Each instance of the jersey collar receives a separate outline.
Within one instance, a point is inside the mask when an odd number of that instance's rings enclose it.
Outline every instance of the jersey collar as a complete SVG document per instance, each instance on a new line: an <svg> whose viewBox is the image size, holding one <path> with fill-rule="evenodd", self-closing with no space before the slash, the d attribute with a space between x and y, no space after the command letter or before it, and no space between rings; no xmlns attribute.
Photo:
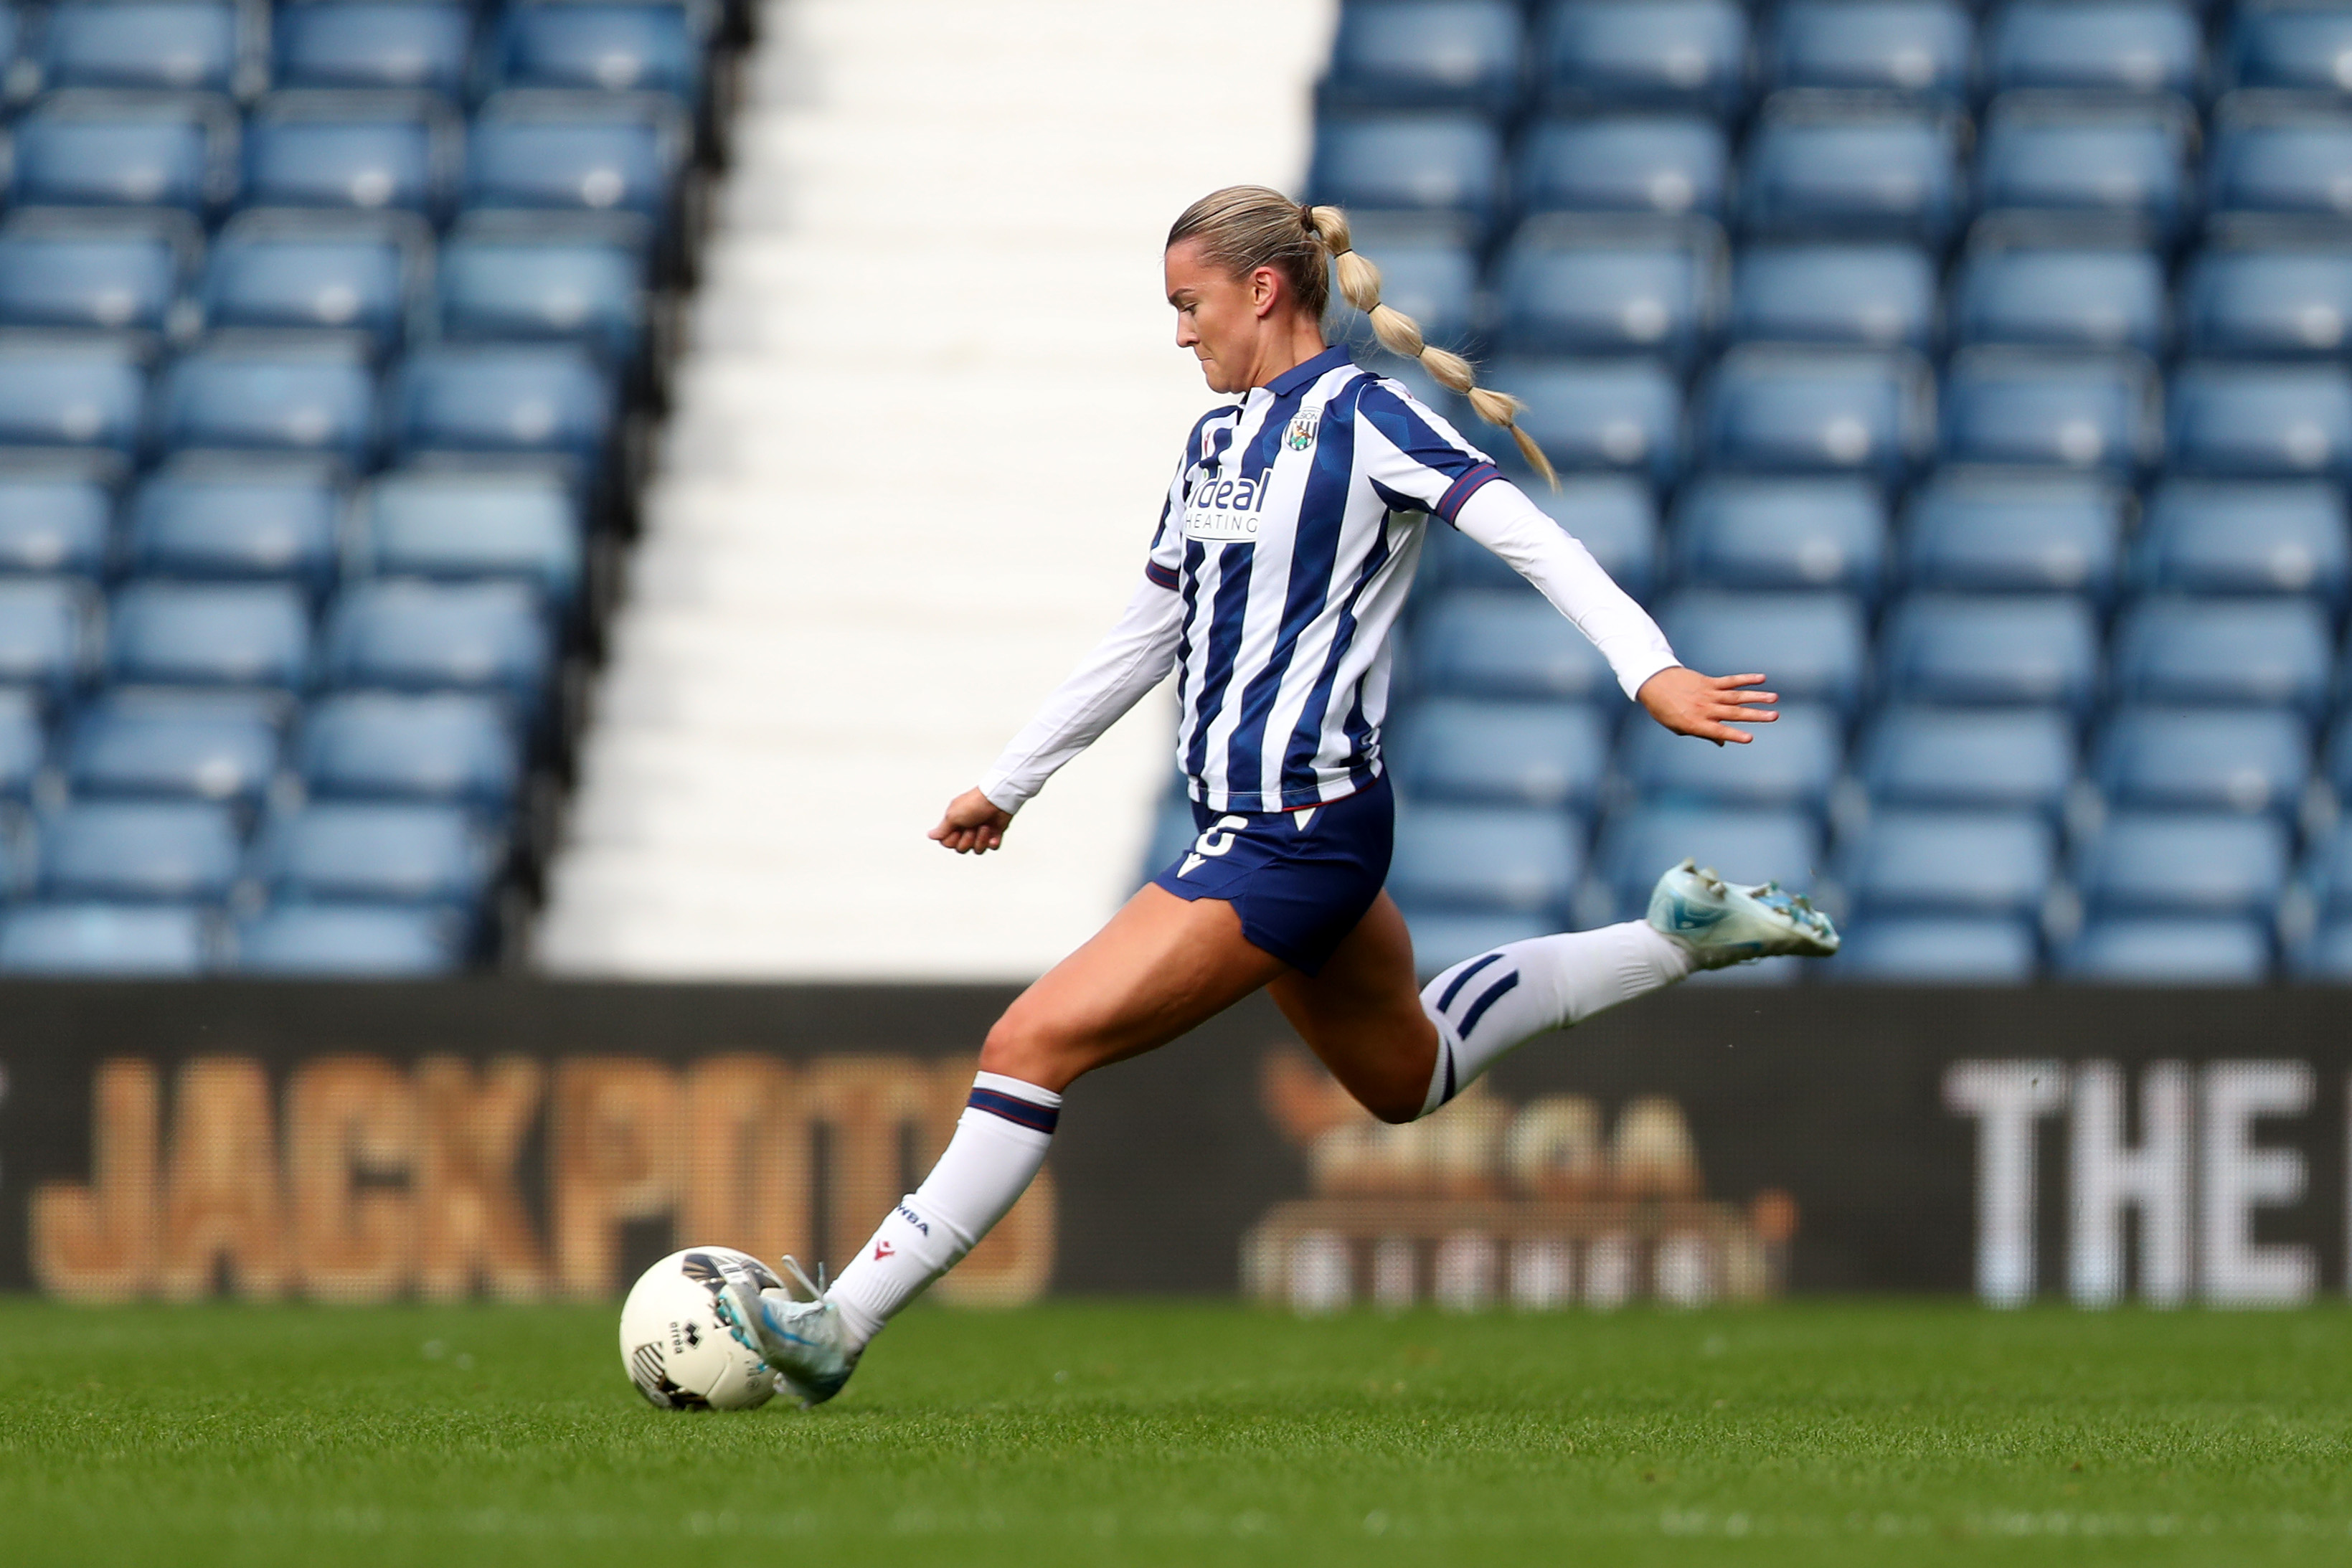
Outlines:
<svg viewBox="0 0 2352 1568"><path fill-rule="evenodd" d="M1273 378L1263 389L1276 398L1286 397L1302 390L1330 371L1352 363L1350 357L1344 346L1335 345Z"/></svg>

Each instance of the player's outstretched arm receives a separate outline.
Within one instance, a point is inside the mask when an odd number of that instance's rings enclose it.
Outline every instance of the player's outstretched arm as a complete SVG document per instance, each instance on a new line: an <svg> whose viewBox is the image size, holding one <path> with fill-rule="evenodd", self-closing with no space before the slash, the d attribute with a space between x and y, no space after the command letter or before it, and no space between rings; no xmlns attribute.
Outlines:
<svg viewBox="0 0 2352 1568"><path fill-rule="evenodd" d="M1777 701L1777 693L1757 689L1767 678L1759 672L1712 678L1679 665L1660 670L1642 684L1636 697L1655 721L1673 732L1711 740L1719 745L1727 742L1748 743L1753 735L1734 726L1740 723L1772 723L1778 717L1769 706Z"/></svg>
<svg viewBox="0 0 2352 1568"><path fill-rule="evenodd" d="M982 854L1002 847L1004 833L1013 821L1012 814L996 805L976 786L950 801L940 821L927 837L958 854Z"/></svg>

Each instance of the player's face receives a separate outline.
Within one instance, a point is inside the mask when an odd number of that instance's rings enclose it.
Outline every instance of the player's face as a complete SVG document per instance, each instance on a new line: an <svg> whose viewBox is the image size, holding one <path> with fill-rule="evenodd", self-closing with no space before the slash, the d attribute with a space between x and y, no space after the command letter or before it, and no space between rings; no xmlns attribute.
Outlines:
<svg viewBox="0 0 2352 1568"><path fill-rule="evenodd" d="M1197 355L1211 390L1222 394L1237 394L1250 389L1280 291L1278 276L1267 268L1237 278L1202 258L1200 241L1188 239L1170 247L1163 258L1167 296L1177 313L1176 342Z"/></svg>

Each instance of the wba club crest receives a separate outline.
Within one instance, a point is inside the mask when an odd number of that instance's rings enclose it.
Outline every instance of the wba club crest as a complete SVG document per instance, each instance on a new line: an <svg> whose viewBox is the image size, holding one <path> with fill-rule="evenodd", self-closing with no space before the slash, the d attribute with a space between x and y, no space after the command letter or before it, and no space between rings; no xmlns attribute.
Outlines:
<svg viewBox="0 0 2352 1568"><path fill-rule="evenodd" d="M1304 451L1314 444L1319 421L1314 415L1299 415L1289 424L1285 442L1293 451Z"/></svg>

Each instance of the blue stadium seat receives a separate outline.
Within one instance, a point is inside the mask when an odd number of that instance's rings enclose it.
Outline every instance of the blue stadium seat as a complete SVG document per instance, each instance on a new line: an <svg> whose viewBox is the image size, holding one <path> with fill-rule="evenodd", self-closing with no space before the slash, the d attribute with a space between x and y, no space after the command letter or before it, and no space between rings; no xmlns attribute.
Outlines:
<svg viewBox="0 0 2352 1568"><path fill-rule="evenodd" d="M185 977L203 973L209 961L211 940L205 916L196 908L128 906L97 902L25 904L0 915L0 973L94 977Z"/></svg>
<svg viewBox="0 0 2352 1568"><path fill-rule="evenodd" d="M320 0L276 7L271 22L278 86L293 89L429 89L453 97L463 91L472 46L473 7L467 4L411 0Z"/></svg>
<svg viewBox="0 0 2352 1568"><path fill-rule="evenodd" d="M1958 0L1790 0L1778 8L1761 58L1762 75L1769 87L1876 90L1958 99L1968 89L1975 25L1968 6Z"/></svg>
<svg viewBox="0 0 2352 1568"><path fill-rule="evenodd" d="M615 414L612 382L585 352L570 344L444 345L411 353L392 383L390 415L396 447L403 453L469 451L562 456L590 464L600 455Z"/></svg>
<svg viewBox="0 0 2352 1568"><path fill-rule="evenodd" d="M76 713L64 759L68 781L76 797L139 797L215 801L250 808L257 804L278 773L280 739L273 710L266 702L214 693L129 691L111 694Z"/></svg>
<svg viewBox="0 0 2352 1568"><path fill-rule="evenodd" d="M1992 105L1977 162L1978 202L1987 211L2071 211L2136 219L2158 235L2170 236L2183 221L2188 198L2185 163L2194 124L2184 106L2160 100L2134 104L2055 94L2006 93Z"/></svg>
<svg viewBox="0 0 2352 1568"><path fill-rule="evenodd" d="M2076 773L2077 752L2074 720L2057 709L1953 710L1937 706L1895 705L1880 711L1855 750L1855 774L1874 803L1894 806L2035 810L2054 817L2063 807Z"/></svg>
<svg viewBox="0 0 2352 1568"><path fill-rule="evenodd" d="M1400 902L1417 908L1563 914L1584 868L1584 832L1579 819L1557 810L1508 806L1414 805L1400 813L1388 886Z"/></svg>
<svg viewBox="0 0 2352 1568"><path fill-rule="evenodd" d="M2315 244L2305 238L2222 225L2191 263L2182 288L2181 312L2184 344L2191 353L2273 357L2331 357L2342 352L2352 320L2352 245L2335 240Z"/></svg>
<svg viewBox="0 0 2352 1568"><path fill-rule="evenodd" d="M1961 351L1949 363L1943 389L1943 452L1955 462L2107 469L2128 474L2155 458L2159 431L2154 368L2138 356L2065 354L2024 349L1982 348Z"/></svg>
<svg viewBox="0 0 2352 1568"><path fill-rule="evenodd" d="M1742 593L1701 588L1678 591L1660 610L1659 620L1676 653L1695 668L1723 675L1761 670L1769 676L1769 688L1790 702L1820 702L1850 711L1862 693L1867 643L1862 605L1854 596L1838 593Z"/></svg>
<svg viewBox="0 0 2352 1568"><path fill-rule="evenodd" d="M2022 243L1977 244L1960 272L1955 293L1953 336L1959 342L2103 351L2126 349L2158 354L2167 346L2168 289L2162 261L2147 249L2113 243L2104 244L2046 234L2013 236Z"/></svg>
<svg viewBox="0 0 2352 1568"><path fill-rule="evenodd" d="M1718 363L1705 392L1696 432L1700 447L1711 463L1728 468L1790 471L1844 471L1873 475L1886 482L1899 479L1933 447L1932 403L1924 367L1909 354L1794 349L1746 344L1727 352Z"/></svg>
<svg viewBox="0 0 2352 1568"><path fill-rule="evenodd" d="M2340 364L2278 366L2221 363L2208 361L2185 363L2172 374L2168 390L2168 447L2173 466L2195 472L2262 478L2342 474L2352 467L2352 378Z"/></svg>
<svg viewBox="0 0 2352 1568"><path fill-rule="evenodd" d="M0 333L0 445L52 447L102 447L127 454L138 445L142 435L148 384L145 359L133 341L116 336L56 336Z"/></svg>
<svg viewBox="0 0 2352 1568"><path fill-rule="evenodd" d="M463 808L444 805L326 803L271 816L256 839L252 871L278 898L295 900L352 900L465 907L474 903L496 868L496 847Z"/></svg>
<svg viewBox="0 0 2352 1568"><path fill-rule="evenodd" d="M48 8L39 55L44 87L229 92L241 85L242 43L236 5L209 0L113 0L110 3L61 4Z"/></svg>
<svg viewBox="0 0 2352 1568"><path fill-rule="evenodd" d="M1864 916L1885 912L2036 916L2058 869L2058 836L2049 817L2037 812L1909 808L1878 811L1840 847L1837 877L1852 909Z"/></svg>
<svg viewBox="0 0 2352 1568"><path fill-rule="evenodd" d="M1694 109L1727 116L1746 100L1749 27L1745 8L1733 0L1559 0L1546 16L1539 66L1545 97L1550 103L1653 104Z"/></svg>
<svg viewBox="0 0 2352 1568"><path fill-rule="evenodd" d="M2298 877L2309 897L2312 914L2321 922L2340 923L2352 914L2352 826L2341 825L2312 845ZM2342 773L2340 764L2334 772Z"/></svg>
<svg viewBox="0 0 2352 1568"><path fill-rule="evenodd" d="M581 0L519 0L504 7L489 46L488 60L492 85L497 87L660 91L694 104L702 94L704 42L694 24L703 12L677 3L584 3Z"/></svg>
<svg viewBox="0 0 2352 1568"><path fill-rule="evenodd" d="M1556 919L1549 915L1487 912L1469 913L1450 910L1403 908L1412 939L1416 973L1424 982L1447 968L1493 948L1556 932L1559 928Z"/></svg>
<svg viewBox="0 0 2352 1568"><path fill-rule="evenodd" d="M0 800L21 803L26 798L47 758L47 743L37 700L30 690L0 687Z"/></svg>
<svg viewBox="0 0 2352 1568"><path fill-rule="evenodd" d="M335 577L345 495L332 465L314 459L194 454L175 460L152 475L136 491L128 510L126 552L131 572L182 579L289 578L313 594L324 593Z"/></svg>
<svg viewBox="0 0 2352 1568"><path fill-rule="evenodd" d="M2031 922L2013 917L1885 916L1858 921L1841 928L1843 944L1826 977L1834 982L1922 984L2008 984L2030 983L2037 974L2037 943Z"/></svg>
<svg viewBox="0 0 2352 1568"><path fill-rule="evenodd" d="M1673 116L1623 115L1545 121L1534 125L1522 139L1515 167L1514 195L1521 211L1631 212L1719 216L1724 213L1729 180L1730 155L1725 132L1709 119Z"/></svg>
<svg viewBox="0 0 2352 1568"><path fill-rule="evenodd" d="M2352 921L2339 919L2322 925L2294 955L2294 974L2304 980L2340 983L2352 975Z"/></svg>
<svg viewBox="0 0 2352 1568"><path fill-rule="evenodd" d="M1777 244L1743 247L1736 264L1727 331L1733 340L1929 349L1937 321L1937 273L1931 257L1916 247L1895 245L1852 246Z"/></svg>
<svg viewBox="0 0 2352 1568"><path fill-rule="evenodd" d="M410 332L423 260L430 252L430 234L405 214L354 214L268 210L242 214L227 225L208 257L200 293L206 325L219 328L299 329L361 333L372 352L398 348ZM310 4L333 5L341 0L309 0Z"/></svg>
<svg viewBox="0 0 2352 1568"><path fill-rule="evenodd" d="M2174 479L2160 485L2150 498L2136 551L2136 575L2149 589L2219 594L2314 594L2340 608L2352 584L2352 551L2344 500L2334 485L2308 481L2255 482Z"/></svg>
<svg viewBox="0 0 2352 1568"><path fill-rule="evenodd" d="M1357 0L1343 6L1322 91L1325 102L1350 107L1465 109L1489 113L1507 113L1518 100L1525 66L1525 25L1519 5L1508 0Z"/></svg>
<svg viewBox="0 0 2352 1568"><path fill-rule="evenodd" d="M496 699L475 695L355 692L322 698L306 710L297 750L299 766L312 798L449 800L499 811L510 802L519 788L521 757L514 731Z"/></svg>
<svg viewBox="0 0 2352 1568"><path fill-rule="evenodd" d="M2217 110L2206 174L2206 201L2214 213L2291 214L2337 219L2352 215L2352 117L2331 107L2315 107L2301 99L2232 96Z"/></svg>
<svg viewBox="0 0 2352 1568"><path fill-rule="evenodd" d="M2142 599L2124 612L2116 630L2114 679L2118 696L2158 703L2291 706L2315 719L2326 705L2333 677L2329 617L2319 601L2300 596L2250 600L2202 599L2161 595Z"/></svg>
<svg viewBox="0 0 2352 1568"><path fill-rule="evenodd" d="M53 700L63 700L94 670L99 645L100 599L89 584L74 579L0 579L0 683L38 689Z"/></svg>
<svg viewBox="0 0 2352 1568"><path fill-rule="evenodd" d="M2180 0L2020 0L2001 9L1991 21L1983 47L1983 73L1990 89L2063 89L2191 94L2200 89L2203 73L2203 31L2197 12Z"/></svg>
<svg viewBox="0 0 2352 1568"><path fill-rule="evenodd" d="M294 902L278 905L238 924L234 934L234 968L240 973L285 976L423 977L452 973L462 967L463 945L457 925L446 912L433 910L367 905ZM321 4L314 8L341 8Z"/></svg>
<svg viewBox="0 0 2352 1568"><path fill-rule="evenodd" d="M532 592L520 584L434 584L392 580L358 584L343 591L331 611L323 638L328 683L338 687L401 689L446 689L504 692L527 704L537 697L552 660L550 635Z"/></svg>
<svg viewBox="0 0 2352 1568"><path fill-rule="evenodd" d="M197 97L152 98L104 92L68 92L47 97L17 121L14 133L13 202L25 205L171 206L202 212L229 199L235 191L236 171L232 158L236 120L227 105Z"/></svg>
<svg viewBox="0 0 2352 1568"><path fill-rule="evenodd" d="M16 212L0 229L0 322L10 326L163 330L201 237L183 213L129 213L65 209L31 209Z"/></svg>
<svg viewBox="0 0 2352 1568"><path fill-rule="evenodd" d="M1891 697L1920 704L2059 706L2081 714L2096 696L2099 669L2099 639L2089 601L2069 595L1988 595L1924 593L1911 595L1895 607L1886 622L1877 669Z"/></svg>
<svg viewBox="0 0 2352 1568"><path fill-rule="evenodd" d="M1794 478L1717 474L1701 477L1685 487L1675 509L1676 565L1682 582L1716 587L1758 589L1839 588L1874 599L1885 565L1886 526L1885 507L1875 488L1865 479L1849 477Z"/></svg>
<svg viewBox="0 0 2352 1568"><path fill-rule="evenodd" d="M1467 590L1445 594L1423 613L1412 632L1413 664L1421 689L1435 693L1469 697L1605 700L1617 689L1610 667L1596 648L1545 600L1524 588L1517 591Z"/></svg>
<svg viewBox="0 0 2352 1568"><path fill-rule="evenodd" d="M2111 803L2125 806L2292 814L2299 807L2313 768L2309 724L2305 715L2284 709L2197 710L2130 704L2111 715L2095 747L2095 777Z"/></svg>
<svg viewBox="0 0 2352 1568"><path fill-rule="evenodd" d="M441 331L449 339L575 341L592 345L610 366L625 367L635 362L646 331L648 308L643 279L646 262L639 246L598 219L558 221L562 215L481 214L463 224L440 250L436 268ZM1458 347L1466 334L1472 271L1465 253L1454 252L1463 264L1458 301L1451 312L1429 310L1437 291L1428 288L1430 250L1402 252L1382 247L1372 250L1382 270L1384 300L1419 321L1431 341Z"/></svg>
<svg viewBox="0 0 2352 1568"><path fill-rule="evenodd" d="M1593 704L1435 698L1411 705L1391 728L1384 748L1399 786L1412 800L1544 807L1589 806L1597 795L1609 756L1609 727L1601 710Z"/></svg>
<svg viewBox="0 0 2352 1568"><path fill-rule="evenodd" d="M2270 914L2285 888L2289 866L2289 830L2271 816L2231 813L2129 810L2114 812L2077 858L2076 886L2095 913Z"/></svg>
<svg viewBox="0 0 2352 1568"><path fill-rule="evenodd" d="M437 215L449 199L455 128L429 97L402 93L288 92L274 95L256 110L244 142L245 200L274 206L402 210Z"/></svg>
<svg viewBox="0 0 2352 1568"><path fill-rule="evenodd" d="M1594 850L1594 870L1612 893L1619 918L1640 918L1658 876L1687 857L1741 885L1777 879L1792 891L1808 891L1822 858L1819 826L1812 814L1794 809L1642 804L1612 816L1602 828Z"/></svg>
<svg viewBox="0 0 2352 1568"><path fill-rule="evenodd" d="M1522 226L1501 259L1495 283L1502 348L1515 354L1658 353L1685 363L1698 352L1720 314L1726 263L1720 234L1704 219L1633 219L1553 215L1535 216Z"/></svg>
<svg viewBox="0 0 2352 1568"><path fill-rule="evenodd" d="M556 475L544 470L478 471L461 468L396 471L378 479L363 494L355 514L350 565L357 572L395 576L469 580L509 578L530 583L554 608L567 607L577 594L583 565L583 524L573 495Z"/></svg>
<svg viewBox="0 0 2352 1568"><path fill-rule="evenodd" d="M1647 598L1658 574L1658 516L1648 487L1637 479L1623 475L1586 474L1563 477L1557 494L1538 484L1528 494L1539 508L1573 524L1570 531L1614 581L1637 598ZM1452 587L1524 589L1526 581L1500 558L1448 527L1429 527L1418 580L1422 592Z"/></svg>
<svg viewBox="0 0 2352 1568"><path fill-rule="evenodd" d="M1654 482L1665 483L1678 469L1682 455L1682 401L1678 382L1662 363L1647 360L1596 360L1576 361L1507 360L1496 362L1481 377L1486 384L1521 397L1528 406L1517 421L1560 469L1612 469L1647 473Z"/></svg>
<svg viewBox="0 0 2352 1568"><path fill-rule="evenodd" d="M306 684L310 668L310 617L302 593L285 583L210 584L136 581L117 592L110 608L108 658L110 676L118 681L159 685L245 687L299 689Z"/></svg>
<svg viewBox="0 0 2352 1568"><path fill-rule="evenodd" d="M163 374L158 396L158 437L166 449L245 449L334 456L357 468L366 467L376 438L375 379L359 345L337 336L220 336L174 362Z"/></svg>
<svg viewBox="0 0 2352 1568"><path fill-rule="evenodd" d="M2105 477L1947 468L1913 493L1904 529L1903 576L1915 588L1985 592L2083 592L2103 600L2116 588L2126 499L2125 491Z"/></svg>
<svg viewBox="0 0 2352 1568"><path fill-rule="evenodd" d="M1458 214L1474 224L1486 224L1496 216L1500 198L1503 144L1495 127L1482 116L1460 112L1428 111L1328 118L1318 129L1309 182L1316 200L1352 208Z"/></svg>
<svg viewBox="0 0 2352 1568"><path fill-rule="evenodd" d="M2162 917L2093 920L2059 957L2059 973L2072 981L2137 985L2246 985L2262 984L2269 975L2272 961L2270 935L2263 921L2248 916L2205 918Z"/></svg>
<svg viewBox="0 0 2352 1568"><path fill-rule="evenodd" d="M2241 87L2340 93L2352 89L2352 8L2326 4L2308 5L2235 5L2226 47L2221 58L2231 84Z"/></svg>
<svg viewBox="0 0 2352 1568"><path fill-rule="evenodd" d="M1889 238L1939 244L1955 229L1963 205L1959 181L1958 121L1936 110L1865 101L1856 106L1843 95L1793 92L1778 95L1766 105L1751 141L1746 163L1740 210L1748 231L1760 235Z"/></svg>
<svg viewBox="0 0 2352 1568"><path fill-rule="evenodd" d="M109 566L110 528L115 501L110 475L100 463L50 460L44 457L0 464L0 574L58 573L89 579L100 575Z"/></svg>
<svg viewBox="0 0 2352 1568"><path fill-rule="evenodd" d="M469 207L634 213L658 223L666 214L687 149L686 121L674 101L657 95L598 95L514 89L494 95L478 112L467 135L464 199Z"/></svg>
<svg viewBox="0 0 2352 1568"><path fill-rule="evenodd" d="M59 899L218 902L226 897L237 878L243 850L229 807L215 803L75 802L40 819L38 886L43 896Z"/></svg>
<svg viewBox="0 0 2352 1568"><path fill-rule="evenodd" d="M2325 760L2326 777L2340 798L2352 798L2352 722L2340 711L2332 726ZM2352 912L2352 900L2347 900L2346 912ZM2352 870L2352 858L2347 858L2346 866ZM2352 846L2352 838L2347 838L2347 846Z"/></svg>
<svg viewBox="0 0 2352 1568"><path fill-rule="evenodd" d="M1709 802L1741 805L1796 806L1819 813L1825 810L1843 757L1843 724L1837 713L1821 705L1788 704L1771 723L1754 725L1750 743L1717 746L1646 721L1630 721L1617 764L1636 799L1654 805Z"/></svg>

